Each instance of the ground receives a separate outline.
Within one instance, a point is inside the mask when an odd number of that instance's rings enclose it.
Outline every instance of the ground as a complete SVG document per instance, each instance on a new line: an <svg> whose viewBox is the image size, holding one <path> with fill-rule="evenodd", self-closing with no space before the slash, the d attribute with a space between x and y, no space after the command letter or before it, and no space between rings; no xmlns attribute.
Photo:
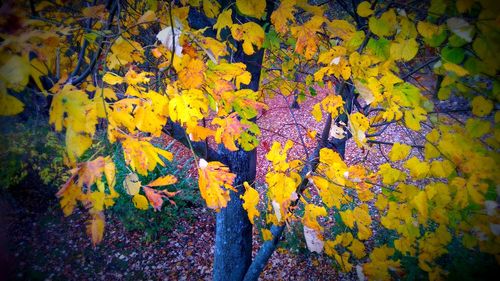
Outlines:
<svg viewBox="0 0 500 281"><path fill-rule="evenodd" d="M0 270L0 279L7 277L19 280L139 280L145 279L160 280L210 280L214 248L215 226L215 212L201 206L193 207L192 216L181 218L171 230L160 230L157 240L147 241L141 231L127 231L120 221L108 213L105 235L102 243L94 248L85 232L85 217L83 208L69 217L64 217L55 197L45 203L43 208L30 208L1 197L0 211L2 215L0 239L0 254L0 262L5 265ZM257 119L262 131L261 144L258 149L257 182L263 183L268 166L265 156L274 140L284 143L288 137L296 144L290 152L290 158L296 158L304 155L304 148L301 143L307 144L305 148L310 154L315 144L314 138L306 137L301 141L298 135L304 135L306 130L317 130L319 136L322 124L317 124L310 113L311 107L329 92L324 89L318 89L318 96L308 100L300 105L300 109L289 109L294 98L278 96L266 101L271 108ZM294 229L289 229L287 236L288 249L280 249L274 253L261 277L262 280L340 280L351 279L355 277L340 273L328 257L308 252L293 233ZM364 161L365 166L374 167L386 161L381 153L388 152L390 146L385 145L375 146L368 150L358 149L354 143L349 140L346 157L346 163L354 164ZM391 126L384 133L383 140L391 142L398 141L413 142L410 136L398 126ZM189 150L183 150L180 145L175 145L179 158L190 159ZM258 249L259 245L262 241L258 230L254 230L254 254ZM259 190L262 198L265 191ZM191 176L195 176L193 165Z"/></svg>

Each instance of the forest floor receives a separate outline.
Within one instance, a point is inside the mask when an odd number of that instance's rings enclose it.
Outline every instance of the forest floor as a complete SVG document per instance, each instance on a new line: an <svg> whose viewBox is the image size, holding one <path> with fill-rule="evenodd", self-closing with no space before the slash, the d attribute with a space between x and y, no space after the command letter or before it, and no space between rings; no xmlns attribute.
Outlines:
<svg viewBox="0 0 500 281"><path fill-rule="evenodd" d="M42 205L48 205L43 210L20 207L0 196L0 280L14 279L19 280L210 280L214 248L215 226L215 212L200 206L195 207L191 216L180 217L171 230L159 232L158 238L147 242L142 231L127 231L122 222L108 214L104 240L94 248L85 232L85 217L83 208L69 217L64 217L55 197ZM292 139L295 144L289 154L292 159L311 153L316 141L309 137L299 139L308 130L321 134L321 123L316 123L310 113L312 106L326 94L323 90L314 98L308 100L300 105L300 109L290 109L292 97L277 96L267 102L270 109L258 118L258 123L262 130L261 144L258 148L257 182L263 183L268 166L265 156L275 140L284 143L287 138ZM356 276L341 274L329 257L308 252L305 248L301 232L290 228L285 235L288 239L286 243L289 247L280 248L274 253L261 276L261 280L353 280ZM391 146L377 145L365 150L358 149L353 142L349 140L345 159L348 164L364 163L365 167L376 167L386 161L385 154L389 151ZM382 139L388 142L419 142L400 127L392 124L383 134ZM258 231L254 229L254 254L262 240ZM189 158L189 150L178 156Z"/></svg>

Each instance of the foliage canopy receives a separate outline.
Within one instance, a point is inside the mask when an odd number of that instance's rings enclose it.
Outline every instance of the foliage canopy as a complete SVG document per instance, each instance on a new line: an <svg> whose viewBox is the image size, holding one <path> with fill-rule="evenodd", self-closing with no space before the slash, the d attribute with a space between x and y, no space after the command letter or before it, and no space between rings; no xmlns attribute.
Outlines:
<svg viewBox="0 0 500 281"><path fill-rule="evenodd" d="M413 257L430 279L443 279L447 273L441 260L452 243L461 243L466 249L491 254L500 259L500 217L498 211L499 179L500 115L498 111L500 58L496 53L500 42L499 7L494 1L483 0L433 1L364 1L353 7L341 0L347 13L343 18L332 17L330 2L314 5L305 0L253 1L240 0L226 6L212 0L183 0L172 3L160 1L114 1L93 5L82 1L80 6L69 8L65 1L46 1L30 5L7 3L2 10L0 57L0 115L15 115L22 112L26 95L41 95L50 101L49 123L65 136L64 160L72 175L57 193L64 214L69 216L80 202L90 214L87 230L94 244L102 241L105 227L105 210L112 207L118 195L116 188L124 189L137 209L160 209L165 199L174 203L176 193L171 187L177 180L173 175L165 175L146 184L140 179L173 159L173 153L154 146L154 140L165 133L184 140L197 159L200 194L208 207L217 211L226 206L237 175L217 159L209 159L206 152L218 144L230 151L253 150L259 145L260 130L256 119L263 110L272 110L265 102L275 95L294 96L299 103L307 99L318 100L309 114L325 128L319 133L297 129L303 138L311 137L319 142L314 154L293 159L287 153L296 144L273 142L266 157L271 165L265 177L266 190L255 190L252 183L244 183L243 205L252 223L260 219L266 227L261 230L265 240L273 240L268 226L302 222L308 249L331 256L343 271L357 270L359 276L385 280L404 271L401 260ZM373 168L347 162L344 158L345 142L351 139L366 152L383 145L392 147L383 165ZM246 88L252 77L245 63L235 61L234 56L253 55L265 49L259 91ZM115 155L100 147L119 142L130 173L122 183L116 183ZM411 143L386 143L382 137L389 126L403 126L414 139ZM443 107L450 100L466 100L465 108ZM197 12L206 22L203 29L189 16ZM205 155L194 150L195 143L204 145ZM106 131L105 143L99 142L96 133ZM316 95L317 88L328 89L328 95ZM171 132L174 127L183 129L182 137ZM264 211L257 208L265 193ZM431 72L420 75L427 68Z"/></svg>

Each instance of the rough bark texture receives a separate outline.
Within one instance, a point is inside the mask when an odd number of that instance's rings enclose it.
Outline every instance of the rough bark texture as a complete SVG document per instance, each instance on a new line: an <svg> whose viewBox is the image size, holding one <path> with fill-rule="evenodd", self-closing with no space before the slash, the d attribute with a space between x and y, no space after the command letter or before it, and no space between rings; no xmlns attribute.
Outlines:
<svg viewBox="0 0 500 281"><path fill-rule="evenodd" d="M213 274L214 280L243 280L244 276L252 261L252 225L248 219L247 212L243 209L240 197L244 192L243 181L253 183L255 179L256 169L256 150L248 151L241 150L234 152L229 151L220 144L218 151L222 162L230 168L231 172L236 174L237 176L233 185L238 191L237 193L231 193L231 199L227 207L223 209L217 214L216 221L216 231L215 252ZM242 62L247 65L247 69L252 75L252 79L250 83L246 88L256 91L259 87L260 74L264 50L257 51L254 55L250 56L244 54L240 45L235 57L236 61Z"/></svg>

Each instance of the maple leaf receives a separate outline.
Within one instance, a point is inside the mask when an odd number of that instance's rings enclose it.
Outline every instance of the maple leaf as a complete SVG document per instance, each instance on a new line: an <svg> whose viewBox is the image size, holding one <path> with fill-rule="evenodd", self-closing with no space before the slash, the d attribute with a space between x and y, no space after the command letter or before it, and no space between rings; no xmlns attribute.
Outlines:
<svg viewBox="0 0 500 281"><path fill-rule="evenodd" d="M388 155L391 161L393 161L393 162L405 159L408 155L410 153L411 147L405 144L401 144L398 142L394 144L391 150Z"/></svg>
<svg viewBox="0 0 500 281"><path fill-rule="evenodd" d="M212 0L203 0L203 10L205 15L209 18L213 18L217 17L218 14L219 16L221 6L218 1Z"/></svg>
<svg viewBox="0 0 500 281"><path fill-rule="evenodd" d="M180 121L180 123L189 127L196 125L197 121L203 118L205 113L208 109L208 101L207 99L201 90L193 89L188 90L184 90L180 95L176 93L169 102L169 115L172 121Z"/></svg>
<svg viewBox="0 0 500 281"><path fill-rule="evenodd" d="M351 114L349 120L349 128L354 139L359 148L365 146L366 142L366 138L365 133L369 126L369 122L367 118L362 114L358 112Z"/></svg>
<svg viewBox="0 0 500 281"><path fill-rule="evenodd" d="M130 39L127 39L122 36L120 36L114 43L111 48L111 54L107 58L107 65L109 69L117 69L123 65L134 62L139 63L144 62L144 50L141 45L137 42Z"/></svg>
<svg viewBox="0 0 500 281"><path fill-rule="evenodd" d="M320 216L325 216L327 215L326 210L324 207L313 205L315 204L307 204L305 207L304 215L302 219L303 224L309 228L319 233L323 232L323 227L319 225L317 221L317 217Z"/></svg>
<svg viewBox="0 0 500 281"><path fill-rule="evenodd" d="M222 208L226 207L227 203L230 199L229 191L231 190L237 193L237 191L232 185L236 175L230 172L228 167L217 161L208 162L200 157L198 171L198 182L200 191L202 198L207 202L207 207L218 211Z"/></svg>
<svg viewBox="0 0 500 281"><path fill-rule="evenodd" d="M423 121L427 120L427 115L426 117L427 112L423 108L419 107L416 107L416 108L412 110L408 110L404 112L404 116L406 127L407 127L415 131L419 131L421 128L420 122Z"/></svg>
<svg viewBox="0 0 500 281"><path fill-rule="evenodd" d="M296 4L296 0L286 0L281 2L279 7L271 14L271 20L277 32L284 35L288 31L289 27L289 21L294 21L294 16L293 14L295 11L294 5Z"/></svg>
<svg viewBox="0 0 500 281"><path fill-rule="evenodd" d="M291 33L297 40L295 51L300 54L304 55L305 59L311 59L316 52L318 48L318 38L316 33L320 31L320 27L324 22L324 18L317 16L313 16L310 20L301 26L291 28Z"/></svg>
<svg viewBox="0 0 500 281"><path fill-rule="evenodd" d="M194 58L192 59L188 56L184 56L182 59L182 66L175 69L178 71L179 79L182 85L186 89L196 89L201 87L205 81L205 77L204 73L206 69L206 66L203 61Z"/></svg>
<svg viewBox="0 0 500 281"><path fill-rule="evenodd" d="M254 217L260 215L260 213L256 208L259 202L259 193L253 188L245 181L244 183L245 191L244 195L240 195L240 198L244 200L243 207L247 212L248 216L249 219L252 224L254 224ZM264 240L266 240L265 237Z"/></svg>
<svg viewBox="0 0 500 281"><path fill-rule="evenodd" d="M243 41L243 50L245 54L250 55L254 54L256 50L261 49L265 37L265 33L263 29L259 24L252 22L248 22L241 25L237 24L233 24L231 27L231 33L234 39L238 41ZM256 46L257 49L254 49L253 45Z"/></svg>
<svg viewBox="0 0 500 281"><path fill-rule="evenodd" d="M266 6L266 1L264 0L236 0L236 6L241 13L247 16L248 16L260 19L264 14Z"/></svg>
<svg viewBox="0 0 500 281"><path fill-rule="evenodd" d="M217 21L213 26L213 28L217 30L216 38L219 40L221 40L220 34L223 28L224 29L226 27L230 27L233 25L232 16L232 9L228 9L219 14Z"/></svg>
<svg viewBox="0 0 500 281"><path fill-rule="evenodd" d="M236 113L232 113L226 117L222 119L217 117L213 119L212 124L218 125L215 135L215 141L218 143L223 143L225 147L231 151L235 151L239 149L235 144L235 142L240 136L243 132L245 130L246 126L241 123L238 119L238 115Z"/></svg>

